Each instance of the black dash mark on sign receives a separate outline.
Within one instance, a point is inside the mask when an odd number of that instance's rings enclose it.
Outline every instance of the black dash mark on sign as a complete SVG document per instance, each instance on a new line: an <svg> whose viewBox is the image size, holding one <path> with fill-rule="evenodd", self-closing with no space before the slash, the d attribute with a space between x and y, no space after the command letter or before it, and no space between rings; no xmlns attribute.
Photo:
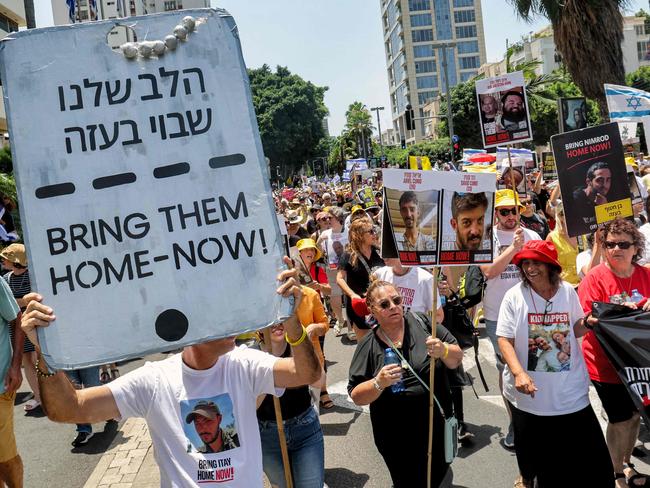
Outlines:
<svg viewBox="0 0 650 488"><path fill-rule="evenodd" d="M158 262L163 261L169 259L169 256L167 255L160 255L162 256L157 256L153 258L154 263L155 262Z"/></svg>
<svg viewBox="0 0 650 488"><path fill-rule="evenodd" d="M112 175L104 177L97 178L93 180L93 188L97 190L132 183L136 181L136 175L132 172Z"/></svg>
<svg viewBox="0 0 650 488"><path fill-rule="evenodd" d="M162 339L168 342L174 342L180 340L186 335L189 325L187 317L181 312L175 309L167 309L158 315L155 322L155 326L156 334Z"/></svg>
<svg viewBox="0 0 650 488"><path fill-rule="evenodd" d="M218 169L227 167L232 166L236 166L245 163L246 159L244 155L239 153L224 156L214 157L209 160L209 166L213 169Z"/></svg>
<svg viewBox="0 0 650 488"><path fill-rule="evenodd" d="M180 162L182 163L177 163L158 167L153 170L154 177L158 179L171 177L180 175L188 173L190 169L189 163L185 162Z"/></svg>
<svg viewBox="0 0 650 488"><path fill-rule="evenodd" d="M69 182L65 183L57 184L40 187L35 190L35 194L36 198L41 199L51 198L71 194L75 192L75 187L73 183Z"/></svg>

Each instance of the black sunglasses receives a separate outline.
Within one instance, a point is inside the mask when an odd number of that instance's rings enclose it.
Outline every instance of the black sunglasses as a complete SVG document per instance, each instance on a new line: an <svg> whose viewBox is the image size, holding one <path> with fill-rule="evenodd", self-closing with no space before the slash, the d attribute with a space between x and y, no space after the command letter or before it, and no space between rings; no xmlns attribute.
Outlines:
<svg viewBox="0 0 650 488"><path fill-rule="evenodd" d="M381 301L378 303L379 307L383 310L388 310L391 306L391 301L396 306L397 306L401 305L403 300L401 296L395 296L390 299L386 299Z"/></svg>
<svg viewBox="0 0 650 488"><path fill-rule="evenodd" d="M627 241L605 241L604 246L608 249L613 249L618 246L620 249L625 250L629 249L630 247L634 245L634 243Z"/></svg>
<svg viewBox="0 0 650 488"><path fill-rule="evenodd" d="M512 214L512 215L516 215L517 211L516 208L512 208L514 209L500 209L498 210L499 214L503 217L506 217Z"/></svg>

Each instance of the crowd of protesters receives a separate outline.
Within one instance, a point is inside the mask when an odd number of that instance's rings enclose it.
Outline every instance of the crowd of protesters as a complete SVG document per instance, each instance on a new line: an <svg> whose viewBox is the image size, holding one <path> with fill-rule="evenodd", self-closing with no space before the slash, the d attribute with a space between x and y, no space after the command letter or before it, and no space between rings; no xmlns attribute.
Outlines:
<svg viewBox="0 0 650 488"><path fill-rule="evenodd" d="M373 198L361 199L349 184L298 178L295 187L276 188L272 195L286 232L286 269L278 277L278 294L296 299L292 317L259 333L192 345L158 363L151 363L120 377L116 364L62 373L50 370L40 354L36 330L56 319L47 298L31 292L24 245L13 243L0 252L5 275L0 286L0 485L22 486L22 466L13 435L13 402L24 372L34 397L24 405L27 412L44 405L51 420L77 424L75 447L89 442L91 423L135 416L144 417L149 425L163 486L196 486L197 455L228 452L238 471L230 486L259 487L262 470L275 488L286 486L276 412L279 403L294 487L321 488L324 484L325 449L319 414L335 405L327 390L327 355L324 338L329 331L356 346L349 368L348 394L356 405L369 405L374 442L387 467L394 487L423 487L427 485L429 401L428 378L433 374L435 403L434 429L443 433L446 420L455 417L459 441L470 442L473 436L463 418L462 387L473 381L462 369L463 339L455 335L454 321L466 320L475 325L482 323L496 356L499 383L510 425L502 439L504 447L515 451L520 475L514 482L515 488L600 487L650 486L650 480L636 470L631 457L640 429L640 415L590 329L598 320L590 315L593 301L615 302L635 309L634 292L650 298L650 271L645 267L650 255L650 201L635 207L634 220L617 219L602 226L593 236L569 237L562 200L556 185L544 183L540 174L531 174L525 198L507 189L496 191L493 223L494 261L486 265L435 270L401 266L399 259L382 259L380 254L382 214L381 171L362 184ZM436 435L431 450L431 486L439 486L451 477L444 436ZM228 394L238 419L239 430L234 432L220 424L224 417L218 402L209 400ZM588 394L591 381L607 418L606 433L601 430ZM195 449L185 441L185 424L194 426L203 444ZM201 398L178 420L178 402ZM466 300L471 280L480 282L477 300ZM393 351L400 358L396 365L384 361ZM565 467L557 464L569 452L573 461ZM12 208L12 201L4 203L4 223ZM401 412L399 430L389 422Z"/></svg>

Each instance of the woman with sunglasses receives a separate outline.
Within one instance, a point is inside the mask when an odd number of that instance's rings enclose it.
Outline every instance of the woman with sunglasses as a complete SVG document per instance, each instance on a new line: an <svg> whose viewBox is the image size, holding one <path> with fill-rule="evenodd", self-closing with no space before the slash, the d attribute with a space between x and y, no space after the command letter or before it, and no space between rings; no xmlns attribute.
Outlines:
<svg viewBox="0 0 650 488"><path fill-rule="evenodd" d="M384 266L384 262L373 245L376 237L376 231L371 220L367 218L360 218L351 224L349 234L349 252L344 253L340 260L337 276L337 283L347 296L346 308L347 316L353 326L356 337L359 341L369 332L370 326L366 324L365 317L357 315L352 306L352 300L364 297L370 281L370 277L374 269Z"/></svg>
<svg viewBox="0 0 650 488"><path fill-rule="evenodd" d="M578 290L582 307L588 315L591 311L593 302L609 302L627 305L633 308L638 306L630 301L635 289L644 297L650 297L650 269L637 264L643 253L645 243L643 236L632 222L620 218L605 224L600 236L603 255L603 262L591 270L582 281ZM638 473L629 461L639 432L640 416L627 391L593 333L589 331L583 342L583 353L591 380L601 400L608 418L607 433L608 445L617 479L617 488L641 486L650 487L650 478ZM646 310L650 309L650 300L642 307Z"/></svg>
<svg viewBox="0 0 650 488"><path fill-rule="evenodd" d="M382 281L375 281L369 286L366 297L366 305L378 324L357 346L350 366L348 392L356 405L369 405L374 441L388 468L395 488L418 488L426 486L428 441L429 397L428 389L420 381L427 385L430 371L430 356L437 359L435 370L434 393L446 416L451 414L453 410L446 369L458 367L462 361L463 353L453 336L441 325L436 326L435 338L431 334L431 324L427 315L408 313L404 316L400 293L393 284ZM444 449L444 419L437 409L434 414L432 486L439 486L447 474L449 465L445 462ZM408 368L404 369L399 365L384 365L384 353L387 348L397 349L408 363ZM390 387L402 380L406 391L394 393Z"/></svg>
<svg viewBox="0 0 650 488"><path fill-rule="evenodd" d="M283 421L294 486L312 488L322 488L324 481L324 442L322 430L316 410L312 407L312 398L307 384L296 388L287 388L279 400L283 417ZM273 399L272 395L264 395L258 398L257 416L262 446L263 468L264 472L274 487L285 487L285 479ZM291 356L291 349L288 345L283 324L269 327L270 345L263 344L263 336L259 336L264 349L277 357L283 358Z"/></svg>
<svg viewBox="0 0 650 488"><path fill-rule="evenodd" d="M528 241L511 261L520 269L521 281L506 293L500 308L497 330L498 345L506 365L503 372L503 395L511 412L515 441L514 447L521 476L514 485L520 488L532 488L536 478L538 488L553 488L575 486L612 488L612 466L598 420L590 404L587 370L577 339L587 332L578 296L570 284L561 280L561 268L556 250L552 243L545 241ZM575 469L559 470L543 453L557 453L558 449L571 455Z"/></svg>

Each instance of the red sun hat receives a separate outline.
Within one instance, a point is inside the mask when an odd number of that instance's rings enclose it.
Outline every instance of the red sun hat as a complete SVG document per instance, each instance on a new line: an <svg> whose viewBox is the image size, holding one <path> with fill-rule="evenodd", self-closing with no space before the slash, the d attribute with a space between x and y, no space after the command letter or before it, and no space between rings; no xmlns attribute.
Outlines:
<svg viewBox="0 0 650 488"><path fill-rule="evenodd" d="M513 258L511 262L520 267L523 260L528 259L546 263L555 267L560 271L563 269L558 261L558 253L553 243L541 240L532 240L526 242L523 247Z"/></svg>

